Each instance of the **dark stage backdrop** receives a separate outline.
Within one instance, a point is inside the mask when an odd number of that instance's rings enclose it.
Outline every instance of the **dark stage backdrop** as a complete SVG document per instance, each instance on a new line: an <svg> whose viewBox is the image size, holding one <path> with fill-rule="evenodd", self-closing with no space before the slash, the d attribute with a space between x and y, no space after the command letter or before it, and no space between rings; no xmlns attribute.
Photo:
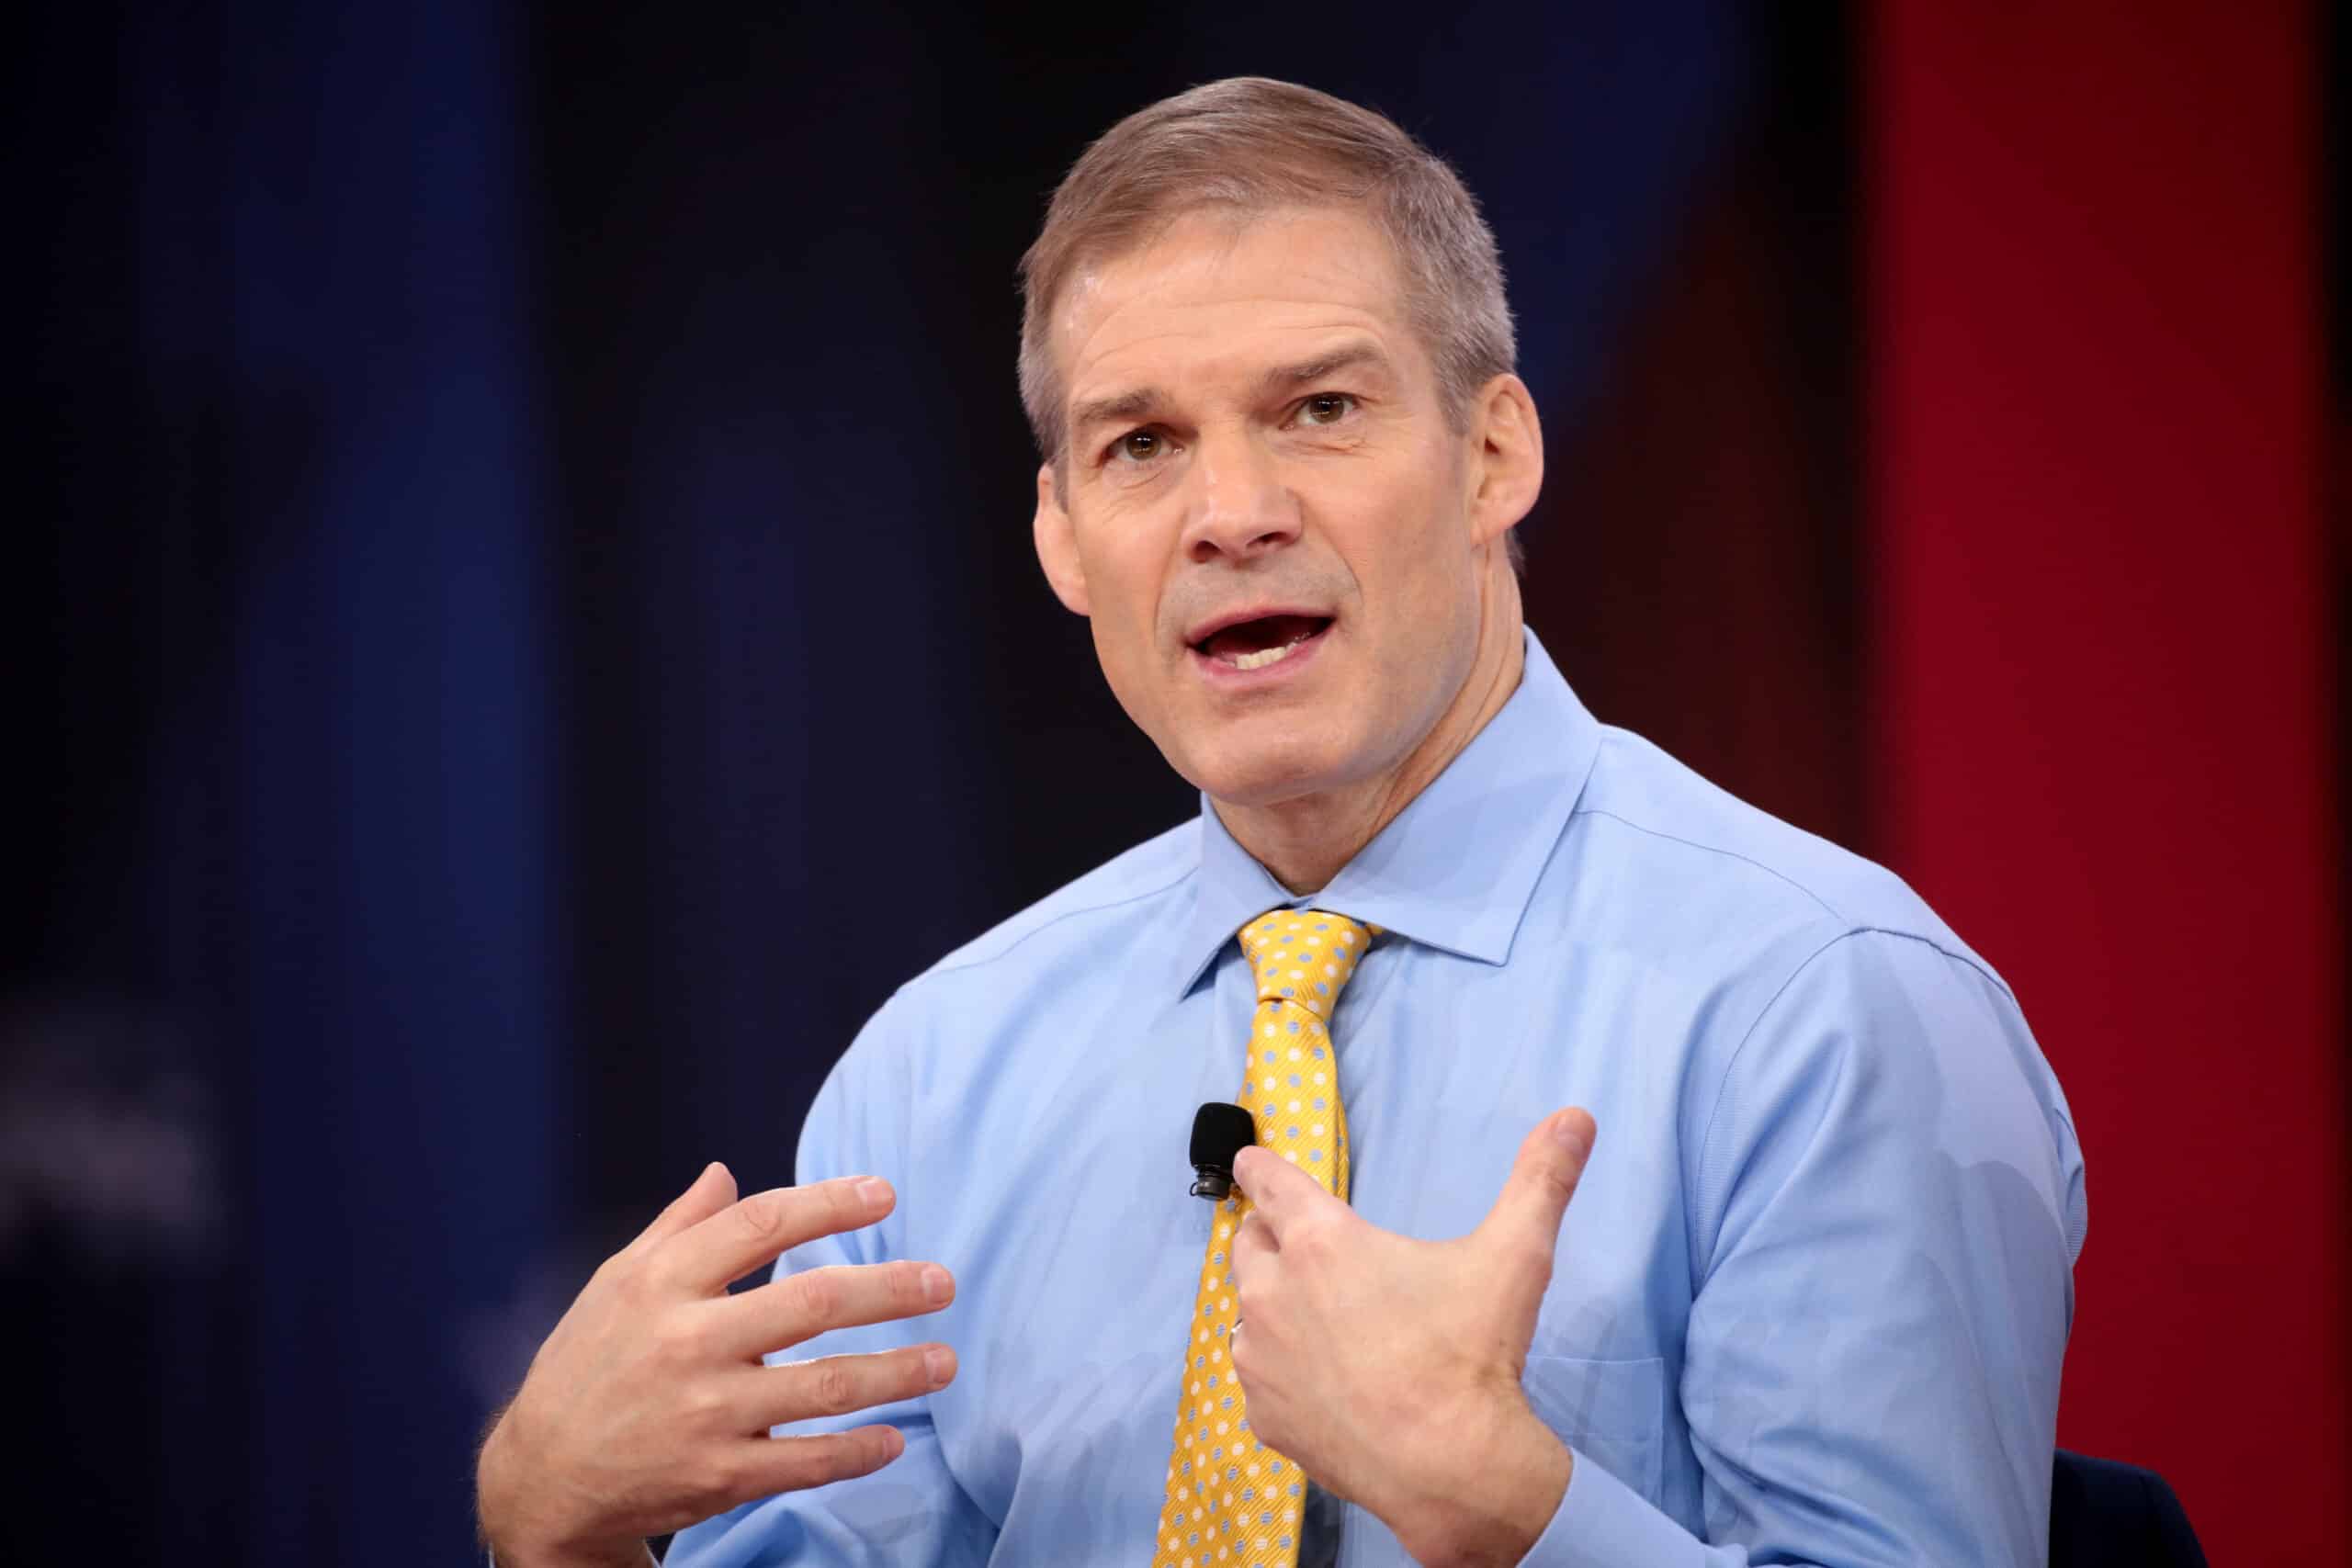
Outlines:
<svg viewBox="0 0 2352 1568"><path fill-rule="evenodd" d="M9 160L28 332L11 389L17 487L5 642L19 785L0 986L0 1324L33 1367L0 1556L290 1565L456 1560L467 1550L472 1438L587 1270L714 1156L751 1187L786 1180L802 1108L856 1027L893 987L990 923L1195 807L1103 688L1085 632L1046 592L1027 546L1033 456L1013 390L1014 265L1062 169L1118 115L1196 81L1245 71L1295 78L1380 106L1458 163L1499 231L1553 474L1528 536L1530 616L1590 704L1770 809L1865 852L1916 851L1879 709L1884 545L1867 479L1865 154L1886 145L1856 79L1869 33L1840 10L1652 0L1229 17L1225 8L1108 15L1083 25L916 7L187 4L40 7L8 64ZM2238 1350L2201 1345L2181 1361L2228 1454ZM2340 1113L2341 1018L2315 1001L2290 1048ZM2151 1229L2093 1150L2092 1240ZM2312 1111L2310 1179L2341 1180L2338 1124ZM2078 1335L2132 1306L2086 1294ZM2343 1238L2282 1221L2277 1235L2340 1251ZM2161 1147L2161 1128L2122 1122L2116 1141ZM2000 964L2003 933L1962 926ZM2063 1077L2075 1043L2043 1031ZM2302 917L2341 940L2324 898Z"/></svg>

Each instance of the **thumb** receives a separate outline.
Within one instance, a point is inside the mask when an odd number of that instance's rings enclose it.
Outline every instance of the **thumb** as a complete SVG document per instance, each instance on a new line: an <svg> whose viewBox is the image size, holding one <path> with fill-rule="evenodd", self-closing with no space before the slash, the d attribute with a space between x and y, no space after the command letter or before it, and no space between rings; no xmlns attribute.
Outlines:
<svg viewBox="0 0 2352 1568"><path fill-rule="evenodd" d="M656 1216L637 1239L639 1245L653 1243L684 1230L724 1210L737 1200L737 1184L727 1166L715 1160L707 1166L689 1188Z"/></svg>
<svg viewBox="0 0 2352 1568"><path fill-rule="evenodd" d="M1480 1230L1511 1246L1538 1249L1547 1261L1555 1250L1565 1213L1576 1190L1598 1133L1592 1118L1583 1109L1571 1107L1549 1116L1526 1136L1497 1202Z"/></svg>

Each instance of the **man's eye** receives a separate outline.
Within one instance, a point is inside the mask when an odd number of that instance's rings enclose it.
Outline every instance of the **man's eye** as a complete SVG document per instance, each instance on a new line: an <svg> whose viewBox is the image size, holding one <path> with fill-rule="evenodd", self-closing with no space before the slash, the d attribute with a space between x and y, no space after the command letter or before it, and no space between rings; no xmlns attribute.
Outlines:
<svg viewBox="0 0 2352 1568"><path fill-rule="evenodd" d="M1154 432L1141 429L1125 434L1112 445L1114 457L1131 462L1148 462L1159 455L1162 446L1161 438Z"/></svg>
<svg viewBox="0 0 2352 1568"><path fill-rule="evenodd" d="M1307 425L1328 425L1339 423L1356 405L1352 395L1341 393L1326 393L1310 396L1300 404L1297 416L1299 423Z"/></svg>

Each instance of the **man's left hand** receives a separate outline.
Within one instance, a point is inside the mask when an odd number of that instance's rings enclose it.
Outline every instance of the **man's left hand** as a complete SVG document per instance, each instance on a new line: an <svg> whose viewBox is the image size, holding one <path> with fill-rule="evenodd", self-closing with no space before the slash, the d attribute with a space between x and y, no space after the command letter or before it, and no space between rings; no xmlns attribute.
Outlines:
<svg viewBox="0 0 2352 1568"><path fill-rule="evenodd" d="M1234 1176L1255 1205L1234 1237L1232 1266L1238 1320L1231 1352L1255 1436L1335 1494L1373 1512L1422 1564L1516 1564L1546 1527L1566 1486L1571 1455L1527 1404L1521 1381L1565 1214L1597 1134L1590 1115L1573 1108L1550 1116L1527 1137L1498 1201L1479 1228L1453 1241L1419 1241L1375 1227L1302 1170L1257 1145L1239 1151Z"/></svg>

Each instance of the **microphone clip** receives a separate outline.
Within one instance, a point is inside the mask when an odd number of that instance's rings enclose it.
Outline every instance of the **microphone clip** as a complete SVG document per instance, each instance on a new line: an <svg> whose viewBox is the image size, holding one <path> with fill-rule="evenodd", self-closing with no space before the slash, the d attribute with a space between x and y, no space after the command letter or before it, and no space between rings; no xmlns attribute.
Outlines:
<svg viewBox="0 0 2352 1568"><path fill-rule="evenodd" d="M1256 1142L1254 1120L1245 1107L1227 1102L1204 1103L1196 1113L1191 1138L1191 1160L1197 1177L1189 1190L1192 1196L1220 1202L1229 1197L1234 1188L1232 1166L1239 1149Z"/></svg>

